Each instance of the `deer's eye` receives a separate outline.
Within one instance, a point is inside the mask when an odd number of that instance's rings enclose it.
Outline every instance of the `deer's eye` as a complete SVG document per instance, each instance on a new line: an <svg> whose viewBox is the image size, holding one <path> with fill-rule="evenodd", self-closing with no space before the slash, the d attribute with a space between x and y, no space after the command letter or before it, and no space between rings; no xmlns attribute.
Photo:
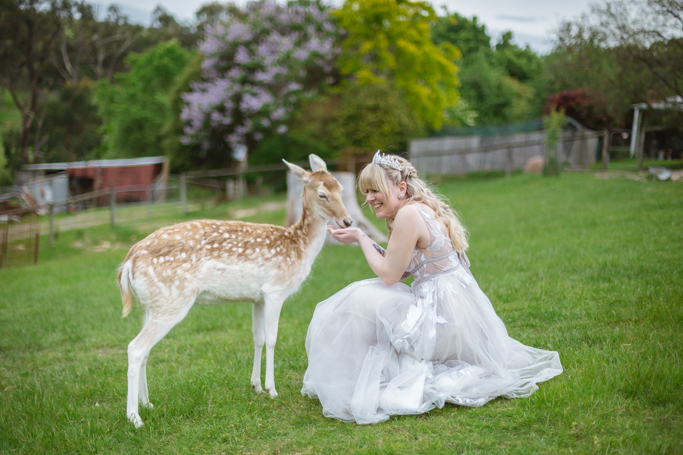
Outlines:
<svg viewBox="0 0 683 455"><path fill-rule="evenodd" d="M324 193L319 191L318 196L321 199L328 200L328 196Z"/></svg>

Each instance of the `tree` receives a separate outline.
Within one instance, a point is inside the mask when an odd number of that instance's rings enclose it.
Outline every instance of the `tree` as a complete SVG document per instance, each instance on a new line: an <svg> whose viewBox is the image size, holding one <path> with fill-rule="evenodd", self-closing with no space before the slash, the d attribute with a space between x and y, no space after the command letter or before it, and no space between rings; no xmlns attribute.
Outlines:
<svg viewBox="0 0 683 455"><path fill-rule="evenodd" d="M104 153L110 157L134 157L163 155L162 140L162 131L170 111L169 93L190 58L190 54L175 41L161 43L141 54L132 53L127 57L127 62L131 69L126 73L119 73L114 77L116 84L111 84L105 80L99 81L95 88L95 100L104 123Z"/></svg>
<svg viewBox="0 0 683 455"><path fill-rule="evenodd" d="M505 32L493 48L485 25L479 23L476 16L471 19L446 11L446 15L438 17L432 30L432 35L435 43L449 43L462 50L462 57L458 62L460 69L461 95L469 107L464 114L469 114L470 122L476 118L476 122L482 124L495 124L528 119L539 116L543 107L545 90L542 86L542 61L529 47L522 48L512 43L513 36L511 32Z"/></svg>
<svg viewBox="0 0 683 455"><path fill-rule="evenodd" d="M582 89L589 93L599 93L604 101L606 113L614 119L611 126L625 126L628 122L630 105L643 102L651 103L675 96L683 96L683 3L671 0L607 0L600 4L593 5L591 13L577 20L563 23L556 32L557 45L546 61L551 87L555 92ZM681 123L675 116L671 116L668 123L674 126Z"/></svg>
<svg viewBox="0 0 683 455"><path fill-rule="evenodd" d="M299 155L291 155L291 159L303 159L309 151L323 157L336 157L341 150L354 148L368 150L389 149L396 153L406 151L409 139L422 133L421 124L396 88L389 83L363 84L354 84L350 83L304 104L295 112L288 135L290 140L295 142L299 147L292 147L294 154L298 148ZM268 151L274 151L275 145L271 144Z"/></svg>
<svg viewBox="0 0 683 455"><path fill-rule="evenodd" d="M225 163L231 162L234 153L244 147L253 150L265 135L275 132L282 134L287 131L287 121L300 99L314 94L321 85L335 81L334 60L337 54L334 44L336 31L322 5L311 2L301 2L282 5L270 0L249 3L224 22L208 27L205 38L198 47L205 58L202 68L202 80L193 83L191 91L183 96L186 103L180 116L186 124L182 142L199 144L204 155L215 155Z"/></svg>
<svg viewBox="0 0 683 455"><path fill-rule="evenodd" d="M38 112L40 95L43 91L55 85L59 78L53 68L51 58L52 51L61 32L64 19L70 12L70 5L67 0L0 0L0 74L6 82L13 101L21 114L21 130L20 149L21 163L26 164L32 161L29 151L31 128Z"/></svg>
<svg viewBox="0 0 683 455"><path fill-rule="evenodd" d="M343 74L352 76L359 84L389 82L399 90L405 98L407 104L416 114L419 120L433 129L439 129L443 123L446 109L458 103L458 67L453 63L461 54L451 43L444 42L439 47L431 40L430 24L438 18L429 3L423 1L401 0L346 0L341 8L334 14L345 34L339 65Z"/></svg>

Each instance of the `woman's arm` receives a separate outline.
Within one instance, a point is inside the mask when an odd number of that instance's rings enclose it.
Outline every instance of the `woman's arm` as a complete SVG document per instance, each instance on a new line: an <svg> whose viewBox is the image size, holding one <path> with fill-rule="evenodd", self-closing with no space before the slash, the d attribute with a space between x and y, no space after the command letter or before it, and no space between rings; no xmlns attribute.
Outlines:
<svg viewBox="0 0 683 455"><path fill-rule="evenodd" d="M409 264L415 247L422 232L420 228L426 229L424 223L418 224L421 220L415 208L407 206L398 211L394 222L392 235L386 250L381 247L358 228L334 229L329 226L329 230L334 238L344 244L357 243L359 244L369 265L379 278L388 285L392 285L402 279L405 271Z"/></svg>

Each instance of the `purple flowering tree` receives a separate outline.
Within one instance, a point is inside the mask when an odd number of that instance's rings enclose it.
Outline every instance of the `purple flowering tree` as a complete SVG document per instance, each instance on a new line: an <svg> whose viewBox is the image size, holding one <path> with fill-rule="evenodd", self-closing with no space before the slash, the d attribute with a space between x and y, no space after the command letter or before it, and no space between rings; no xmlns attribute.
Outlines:
<svg viewBox="0 0 683 455"><path fill-rule="evenodd" d="M191 84L191 91L182 95L185 102L180 118L186 123L181 141L185 144L199 144L203 154L224 151L240 161L240 151L253 148L265 135L275 132L282 134L287 131L287 122L296 104L302 97L311 96L322 86L334 82L336 70L334 64L339 51L335 43L338 33L336 27L329 21L326 9L318 3L300 1L284 5L271 0L263 0L249 4L237 11L226 21L209 27L199 48L204 57L201 79Z"/></svg>

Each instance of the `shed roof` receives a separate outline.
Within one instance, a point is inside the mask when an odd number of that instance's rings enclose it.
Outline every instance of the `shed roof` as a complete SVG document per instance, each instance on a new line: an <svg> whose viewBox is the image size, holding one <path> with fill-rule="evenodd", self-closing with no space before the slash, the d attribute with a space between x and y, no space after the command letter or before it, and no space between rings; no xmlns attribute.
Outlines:
<svg viewBox="0 0 683 455"><path fill-rule="evenodd" d="M147 165L160 164L164 162L166 158L162 156L156 157L148 157L129 159L120 159L98 160L70 162L35 164L21 166L23 170L61 170L74 169L91 168L126 167L143 166Z"/></svg>

